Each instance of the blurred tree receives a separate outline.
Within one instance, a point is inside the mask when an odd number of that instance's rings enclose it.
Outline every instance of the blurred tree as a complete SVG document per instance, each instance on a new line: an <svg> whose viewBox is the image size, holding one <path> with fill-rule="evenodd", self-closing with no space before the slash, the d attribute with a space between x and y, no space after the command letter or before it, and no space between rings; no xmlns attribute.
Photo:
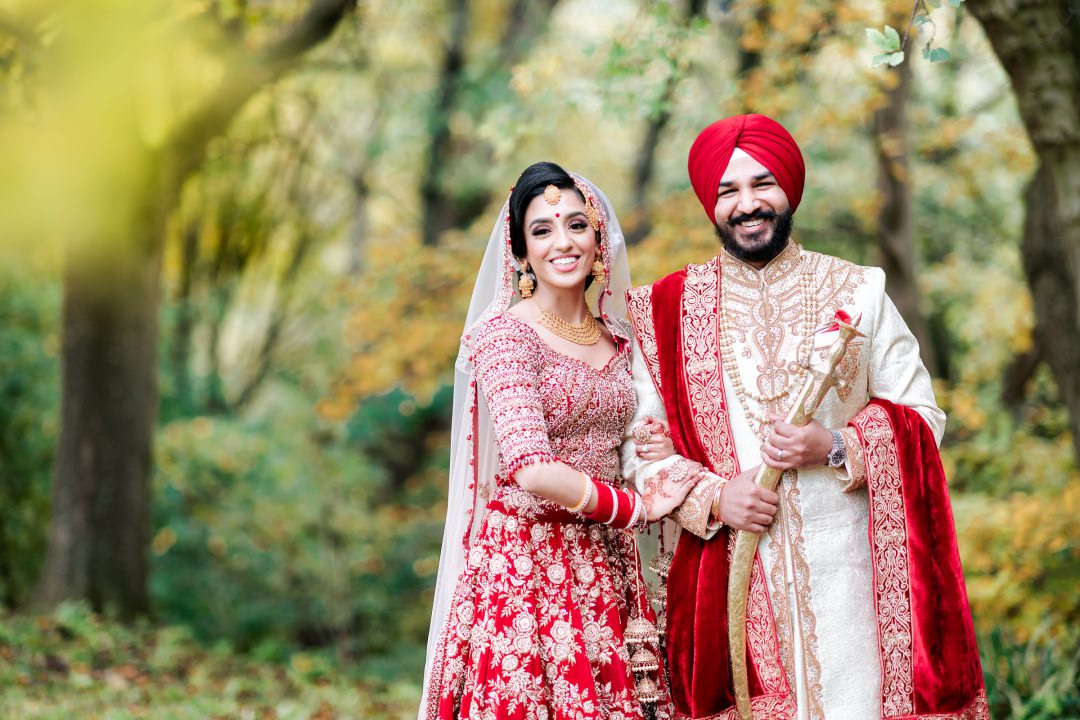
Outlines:
<svg viewBox="0 0 1080 720"><path fill-rule="evenodd" d="M1075 457L1080 460L1080 286L1080 10L1074 0L1035 0L1019 4L996 0L969 4L969 10L979 21L1011 80L1020 113L1040 164L1024 194L1025 216L1022 245L1025 274L1034 299L1038 345L1054 374L1069 414Z"/></svg>
<svg viewBox="0 0 1080 720"><path fill-rule="evenodd" d="M877 187L881 199L876 233L881 266L886 275L886 290L918 341L923 361L934 376L940 375L940 369L920 305L912 215L913 199L907 109L911 92L912 75L910 62L884 69L882 81L882 102L873 114L873 133L878 169Z"/></svg>
<svg viewBox="0 0 1080 720"><path fill-rule="evenodd" d="M640 144L636 153L631 178L631 211L623 222L626 245L631 246L637 244L652 232L650 196L649 192L655 171L657 152L662 138L672 118L675 93L688 71L687 63L683 55L685 43L675 42L664 55L669 70L663 82L658 99L649 112ZM679 36L685 36L687 28L702 19L707 4L704 0L683 0L681 9L667 12L676 14L675 29Z"/></svg>
<svg viewBox="0 0 1080 720"><path fill-rule="evenodd" d="M93 226L87 231L104 233L71 250L64 275L61 427L54 474L52 519L45 562L32 600L36 607L51 607L68 598L88 598L95 607L110 607L125 619L149 611L147 560L150 527L149 478L157 405L157 319L162 248L168 216L178 201L184 181L203 163L210 141L223 132L237 112L255 92L293 66L304 53L327 38L354 4L352 0L312 0L303 14L277 38L253 49L229 37L237 28L226 24L217 44L225 69L217 86L154 146L144 145L135 152L138 182L129 190L140 193L129 216L111 237ZM135 117L121 115L119 121L135 124Z"/></svg>
<svg viewBox="0 0 1080 720"><path fill-rule="evenodd" d="M482 213L491 199L491 189L483 182L477 182L476 171L490 163L492 149L477 138L454 132L453 124L473 128L492 105L500 102L511 69L544 34L549 17L560 0L515 0L505 4L502 29L495 47L476 53L480 57L470 66L465 50L474 16L499 16L464 0L450 0L447 40L440 67L438 83L428 117L428 149L420 177L421 237L426 246L436 245L445 230L466 228Z"/></svg>

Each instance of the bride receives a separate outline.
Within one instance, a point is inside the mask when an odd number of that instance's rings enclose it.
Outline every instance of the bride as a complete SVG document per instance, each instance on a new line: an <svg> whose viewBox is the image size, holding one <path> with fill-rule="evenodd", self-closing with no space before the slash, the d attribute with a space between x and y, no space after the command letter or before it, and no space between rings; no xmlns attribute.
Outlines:
<svg viewBox="0 0 1080 720"><path fill-rule="evenodd" d="M677 507L696 483L701 469L669 481L646 499L622 485L618 452L624 429L635 409L624 293L630 282L623 237L607 199L594 185L552 163L537 163L524 170L499 214L476 282L457 365L449 504L428 649L420 720L521 718L531 720L672 717L670 699L659 667L655 620L646 598L633 533ZM672 451L665 427L658 423L634 434L648 439L652 455ZM585 290L598 284L596 312L589 308Z"/></svg>

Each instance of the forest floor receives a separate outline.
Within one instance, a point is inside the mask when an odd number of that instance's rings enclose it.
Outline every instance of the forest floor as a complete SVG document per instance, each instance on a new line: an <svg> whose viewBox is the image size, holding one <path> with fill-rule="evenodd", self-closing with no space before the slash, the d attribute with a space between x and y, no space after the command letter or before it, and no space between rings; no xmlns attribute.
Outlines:
<svg viewBox="0 0 1080 720"><path fill-rule="evenodd" d="M124 720L135 717L168 720L336 720L340 719L389 720L415 717L417 688L376 683L350 678L328 658L315 653L294 653L284 662L261 661L235 652L223 645L207 648L182 627L154 627L148 623L126 626L106 621L78 606L63 606L51 616L12 615L0 619L0 718L7 720Z"/></svg>

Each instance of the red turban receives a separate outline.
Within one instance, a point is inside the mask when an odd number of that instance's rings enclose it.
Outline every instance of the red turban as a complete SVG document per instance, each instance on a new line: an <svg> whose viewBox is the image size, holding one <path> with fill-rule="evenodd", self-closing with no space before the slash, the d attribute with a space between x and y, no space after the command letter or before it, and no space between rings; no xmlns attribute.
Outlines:
<svg viewBox="0 0 1080 720"><path fill-rule="evenodd" d="M748 114L730 117L712 124L703 130L695 140L689 152L688 169L692 185L709 218L715 223L715 208L719 186L735 147L739 147L771 172L786 195L792 212L796 210L802 196L805 174L804 162L798 145L787 130L772 118L758 114Z"/></svg>

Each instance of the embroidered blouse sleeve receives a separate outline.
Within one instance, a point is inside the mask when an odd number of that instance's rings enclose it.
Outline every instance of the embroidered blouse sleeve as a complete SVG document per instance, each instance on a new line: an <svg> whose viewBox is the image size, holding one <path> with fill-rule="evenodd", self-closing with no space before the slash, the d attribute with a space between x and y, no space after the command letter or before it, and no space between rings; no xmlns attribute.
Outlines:
<svg viewBox="0 0 1080 720"><path fill-rule="evenodd" d="M555 460L550 447L547 426L540 397L537 355L529 334L523 332L515 321L501 316L491 320L479 329L474 340L472 360L479 385L487 405L505 471L511 477L523 466L537 462L551 462Z"/></svg>

